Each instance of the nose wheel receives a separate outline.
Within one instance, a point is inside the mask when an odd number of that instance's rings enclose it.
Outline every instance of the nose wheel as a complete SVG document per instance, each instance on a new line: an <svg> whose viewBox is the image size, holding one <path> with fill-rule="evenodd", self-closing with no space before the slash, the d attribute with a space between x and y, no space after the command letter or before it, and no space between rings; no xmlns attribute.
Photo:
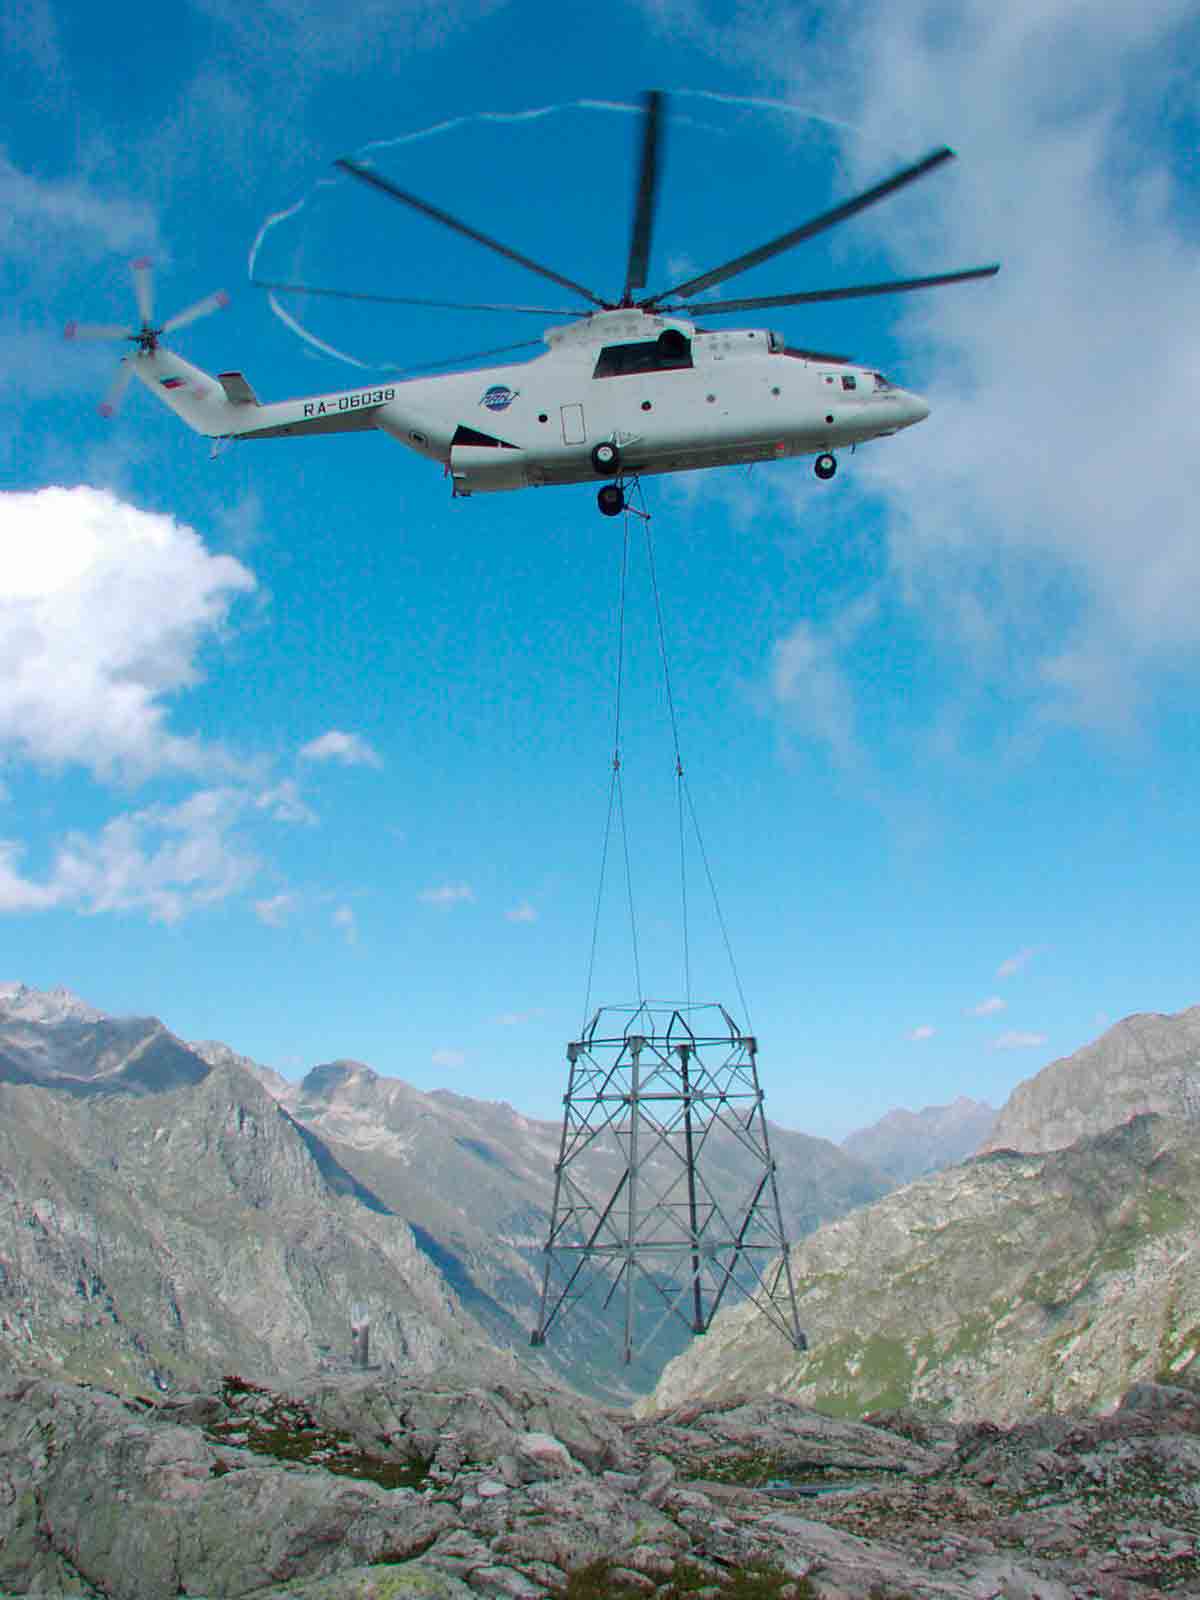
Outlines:
<svg viewBox="0 0 1200 1600"><path fill-rule="evenodd" d="M817 456L814 465L814 472L820 480L827 481L833 478L837 470L837 461L832 453L826 452Z"/></svg>

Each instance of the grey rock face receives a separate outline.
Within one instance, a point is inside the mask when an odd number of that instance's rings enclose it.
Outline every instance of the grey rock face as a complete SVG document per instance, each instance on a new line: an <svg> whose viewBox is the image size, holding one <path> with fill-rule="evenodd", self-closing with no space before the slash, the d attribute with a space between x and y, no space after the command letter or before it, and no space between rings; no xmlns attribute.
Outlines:
<svg viewBox="0 0 1200 1600"><path fill-rule="evenodd" d="M796 1356L749 1307L722 1312L707 1335L666 1368L649 1406L661 1408L756 1387L786 1393L837 1414L857 1416L883 1408L918 1405L950 1418L986 1416L1008 1423L1033 1410L1111 1405L1134 1382L1187 1373L1200 1354L1200 1125L1144 1117L1064 1151L1041 1155L992 1154L925 1179L819 1231L792 1251L792 1270L810 1350Z"/></svg>
<svg viewBox="0 0 1200 1600"><path fill-rule="evenodd" d="M634 1469L593 1473L575 1456L568 1475L558 1473L558 1449L541 1452L551 1471L498 1495L490 1461L504 1441L537 1417L560 1414L567 1397L541 1387L380 1384L356 1376L326 1381L307 1397L234 1384L172 1404L124 1401L100 1390L27 1377L0 1384L0 1591L138 1600L381 1600L559 1596L571 1575L594 1563L589 1588L665 1597L671 1584L732 1600L737 1574L754 1563L770 1566L779 1600L795 1600L789 1583L806 1577L817 1600L875 1600L882 1593L932 1600L1058 1600L1087 1595L1129 1600L1157 1591L1192 1592L1200 1553L1199 1408L1163 1389L1153 1406L1130 1404L1107 1416L1043 1417L1006 1431L985 1423L945 1432L931 1448L886 1428L828 1418L779 1397L741 1397L648 1420L615 1419L575 1399L576 1424L598 1453Z"/></svg>
<svg viewBox="0 0 1200 1600"><path fill-rule="evenodd" d="M351 1305L359 1300L370 1308L375 1359L418 1373L473 1360L481 1373L520 1370L492 1348L417 1245L406 1223L380 1203L365 1205L348 1175L339 1187L335 1163L311 1132L298 1130L272 1098L237 1066L210 1067L198 1081L162 1091L80 1096L69 1090L0 1082L0 1362L94 1379L110 1387L144 1391L192 1385L230 1371L263 1378L317 1369L324 1351L348 1350Z"/></svg>
<svg viewBox="0 0 1200 1600"><path fill-rule="evenodd" d="M1004 1106L980 1153L1005 1149L1036 1153L1063 1148L1142 1114L1154 1113L1200 1121L1200 1009L1199 1005L1174 1015L1146 1014L1130 1016L1072 1055L1054 1062L1018 1086Z"/></svg>
<svg viewBox="0 0 1200 1600"><path fill-rule="evenodd" d="M960 1096L950 1105L925 1108L917 1112L896 1108L871 1126L850 1135L841 1142L843 1151L881 1172L898 1186L963 1160L980 1148L995 1126L997 1111L988 1104Z"/></svg>

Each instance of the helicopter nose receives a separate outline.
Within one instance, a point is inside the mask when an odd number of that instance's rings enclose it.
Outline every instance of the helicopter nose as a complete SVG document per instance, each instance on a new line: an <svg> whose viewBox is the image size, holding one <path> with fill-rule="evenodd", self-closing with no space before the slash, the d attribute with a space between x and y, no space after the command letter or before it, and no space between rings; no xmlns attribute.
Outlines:
<svg viewBox="0 0 1200 1600"><path fill-rule="evenodd" d="M903 399L903 427L924 421L930 414L930 405L919 395L911 392L905 391Z"/></svg>

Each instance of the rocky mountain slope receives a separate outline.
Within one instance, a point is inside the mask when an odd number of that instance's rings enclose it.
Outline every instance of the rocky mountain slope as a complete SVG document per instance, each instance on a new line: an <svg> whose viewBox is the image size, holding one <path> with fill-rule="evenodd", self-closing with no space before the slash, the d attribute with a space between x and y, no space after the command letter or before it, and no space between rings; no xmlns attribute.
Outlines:
<svg viewBox="0 0 1200 1600"><path fill-rule="evenodd" d="M300 1083L271 1089L296 1122L317 1134L343 1166L409 1222L421 1246L495 1341L524 1348L537 1321L544 1245L553 1201L553 1173L559 1150L560 1125L524 1117L508 1105L475 1100L445 1091L423 1092L399 1080L383 1078L362 1062L336 1061L312 1069ZM771 1126L786 1224L795 1238L887 1191L887 1181L828 1142ZM586 1391L620 1400L650 1389L664 1362L687 1343L688 1330L672 1320L628 1368L620 1362L612 1323L597 1304L582 1303L557 1326L543 1351L557 1372ZM721 1196L747 1193L750 1180L746 1154L735 1139L715 1136L706 1147L710 1183ZM193 1047L213 1060L225 1059L225 1046L203 1044ZM598 1164L608 1161L613 1182L618 1172L612 1152L598 1151Z"/></svg>
<svg viewBox="0 0 1200 1600"><path fill-rule="evenodd" d="M1072 1055L1054 1062L1018 1086L1001 1110L983 1150L1013 1149L1030 1152L1060 1149L1142 1113L1200 1116L1200 1005L1172 1015L1142 1014L1127 1017Z"/></svg>
<svg viewBox="0 0 1200 1600"><path fill-rule="evenodd" d="M1039 1418L1004 1432L988 1422L955 1430L896 1413L867 1424L833 1420L781 1398L733 1399L635 1423L531 1383L472 1384L368 1378L322 1379L274 1391L230 1378L218 1388L156 1403L22 1375L0 1381L0 1590L22 1594L162 1600L185 1596L254 1600L461 1600L550 1596L731 1600L986 1600L1147 1599L1164 1591L1194 1595L1200 1566L1200 1397L1184 1388L1143 1385L1108 1417Z"/></svg>
<svg viewBox="0 0 1200 1600"><path fill-rule="evenodd" d="M879 1172L897 1185L957 1163L978 1150L989 1136L996 1121L997 1111L987 1104L961 1095L951 1105L928 1107L916 1112L895 1108L874 1124L851 1134L840 1143L844 1152Z"/></svg>
<svg viewBox="0 0 1200 1600"><path fill-rule="evenodd" d="M81 1376L108 1374L107 1381L182 1382L209 1370L221 1346L237 1351L245 1370L276 1375L291 1361L312 1362L324 1348L345 1350L351 1300L394 1308L372 1313L372 1347L381 1359L424 1360L438 1341L396 1321L394 1307L427 1297L429 1329L464 1322L526 1361L536 1319L560 1128L522 1117L511 1108L383 1079L361 1063L330 1062L295 1085L220 1043L187 1046L154 1018L112 1019L62 990L43 993L9 984L0 995L0 1180L12 1208L0 1238L0 1345L44 1341L48 1361ZM620 1364L612 1327L598 1306L582 1307L560 1323L544 1355L571 1382L618 1399L645 1392L689 1334L682 1324L666 1326L631 1368ZM829 1143L776 1129L774 1136L789 1227L797 1235L886 1191L888 1183ZM746 1192L745 1155L735 1140L711 1141L710 1176L718 1195ZM269 1233L262 1288L277 1302L264 1337L249 1293L254 1276L241 1240ZM342 1214L306 1222L310 1211L332 1205ZM388 1264L366 1265L379 1249L392 1252ZM304 1240L306 1226L321 1243L316 1255ZM209 1291L204 1273L220 1261ZM196 1220L211 1217L208 1238ZM45 1235L34 1249L28 1230Z"/></svg>
<svg viewBox="0 0 1200 1600"><path fill-rule="evenodd" d="M271 1379L315 1368L325 1352L348 1352L351 1309L355 1301L368 1308L374 1359L417 1373L462 1364L480 1371L516 1371L514 1362L495 1351L419 1246L406 1222L345 1171L314 1134L299 1127L253 1078L234 1065L210 1068L181 1044L150 1031L140 1061L153 1054L170 1062L167 1086L146 1087L146 1074L120 1068L104 1076L108 1092L98 1092L96 1074L75 1080L53 1073L50 1088L36 1082L0 1082L0 1365L90 1377L116 1388L172 1387L231 1370ZM107 1022L97 1022L97 1037L110 1038Z"/></svg>
<svg viewBox="0 0 1200 1600"><path fill-rule="evenodd" d="M659 1408L747 1389L784 1393L836 1415L852 1416L889 1406L919 1404L954 1419L985 1416L1004 1423L1041 1409L1068 1410L1109 1405L1135 1380L1188 1372L1200 1353L1200 1122L1143 1116L1059 1152L1027 1155L998 1151L915 1183L825 1227L793 1248L792 1268L811 1349L798 1357L749 1305L721 1312L709 1333L668 1365L648 1405Z"/></svg>

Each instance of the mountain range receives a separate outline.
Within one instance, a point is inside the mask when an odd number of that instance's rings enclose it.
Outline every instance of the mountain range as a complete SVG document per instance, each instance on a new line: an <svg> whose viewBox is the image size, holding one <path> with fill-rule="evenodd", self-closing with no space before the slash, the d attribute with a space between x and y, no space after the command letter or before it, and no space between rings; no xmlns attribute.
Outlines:
<svg viewBox="0 0 1200 1600"><path fill-rule="evenodd" d="M616 1402L647 1392L667 1359L657 1398L765 1382L847 1412L910 1399L965 1412L1105 1392L1077 1376L1119 1337L1120 1319L1105 1310L1132 1295L1140 1345L1112 1368L1111 1385L1184 1359L1195 1320L1186 1288L1197 1210L1191 1149L1200 1110L1200 1007L1173 1017L1133 1017L1019 1087L1000 1113L968 1099L918 1112L896 1111L837 1145L774 1126L770 1131L812 1352L801 1360L766 1344L750 1308L731 1308L702 1341L668 1330L628 1369L618 1362L613 1326L581 1305L538 1353L530 1351L560 1128L501 1105L385 1079L359 1061L324 1062L295 1084L217 1041L187 1045L155 1018L110 1018L64 990L39 992L11 983L0 987L0 1218L0 1363L87 1376L115 1387L172 1388L235 1369L266 1381L345 1362L353 1306L370 1318L372 1352L385 1369L419 1372L456 1365L482 1372L535 1372ZM746 1158L735 1140L710 1144L708 1178L717 1193L744 1187ZM1167 1119L1129 1123L1129 1113L1167 1111Z"/></svg>

